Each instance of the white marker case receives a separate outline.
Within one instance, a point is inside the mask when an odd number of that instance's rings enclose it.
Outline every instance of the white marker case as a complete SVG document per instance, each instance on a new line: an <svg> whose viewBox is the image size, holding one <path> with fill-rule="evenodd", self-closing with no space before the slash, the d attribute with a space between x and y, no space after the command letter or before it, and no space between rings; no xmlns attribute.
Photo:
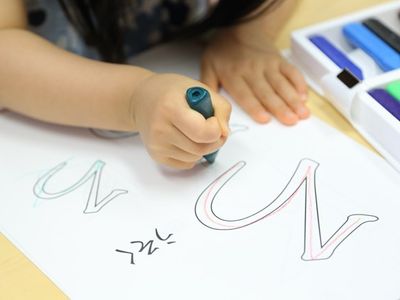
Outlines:
<svg viewBox="0 0 400 300"><path fill-rule="evenodd" d="M352 47L346 40L341 30L343 26L349 23L362 21L371 17L376 18L400 35L400 21L397 15L400 10L400 1L394 1L386 4L377 6L352 14L294 31L291 38L291 48L288 54L288 59L302 70L309 84L316 92L330 101L370 143L382 156L400 172L400 122L374 99L367 93L371 88L383 88L389 83L400 79L400 69L384 73L372 59L360 50ZM309 40L309 36L319 34L325 37L348 56L363 72L364 80L352 88L348 87L336 77L342 70Z"/></svg>

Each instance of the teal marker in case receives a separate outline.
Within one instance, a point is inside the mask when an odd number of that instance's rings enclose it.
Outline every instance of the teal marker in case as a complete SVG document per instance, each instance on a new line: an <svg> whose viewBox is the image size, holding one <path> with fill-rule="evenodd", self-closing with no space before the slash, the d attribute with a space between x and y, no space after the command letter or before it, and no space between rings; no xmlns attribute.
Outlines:
<svg viewBox="0 0 400 300"><path fill-rule="evenodd" d="M186 92L186 98L187 102L191 108L201 114L207 119L214 116L214 110L212 105L211 98L209 92L205 89L201 87L191 87ZM204 157L210 164L214 162L216 158L218 150L212 153L204 156Z"/></svg>

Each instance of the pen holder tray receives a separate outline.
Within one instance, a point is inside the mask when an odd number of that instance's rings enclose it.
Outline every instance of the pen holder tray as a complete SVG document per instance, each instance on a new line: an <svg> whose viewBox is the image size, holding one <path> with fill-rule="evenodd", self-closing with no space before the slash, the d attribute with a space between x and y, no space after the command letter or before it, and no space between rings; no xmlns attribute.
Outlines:
<svg viewBox="0 0 400 300"><path fill-rule="evenodd" d="M342 31L343 27L351 23L363 21L370 18L375 18L400 36L400 20L398 14L400 10L400 1L394 1L341 17L294 31L291 37L291 47L288 56L289 60L301 69L309 84L315 91L334 105L349 121L376 149L383 156L400 172L400 121L397 119L368 94L369 90L376 88L384 88L388 83L400 80L400 70L383 71L379 64L362 50L354 47L348 41ZM353 86L346 86L343 81L338 78L338 74L344 70L309 39L316 35L322 36L332 43L335 47L362 70L363 78Z"/></svg>
<svg viewBox="0 0 400 300"><path fill-rule="evenodd" d="M400 80L400 70L387 73L380 76L374 80L364 83L354 97L352 103L350 115L350 120L353 125L394 167L400 171L400 121L372 97L367 91L378 88L384 89L389 83Z"/></svg>

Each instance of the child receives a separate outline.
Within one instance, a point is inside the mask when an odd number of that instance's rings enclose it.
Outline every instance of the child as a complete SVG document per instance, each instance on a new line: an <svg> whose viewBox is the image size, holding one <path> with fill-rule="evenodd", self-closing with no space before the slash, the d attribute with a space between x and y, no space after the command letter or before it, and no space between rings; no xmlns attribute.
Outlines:
<svg viewBox="0 0 400 300"><path fill-rule="evenodd" d="M138 131L150 155L155 161L172 167L184 169L191 168L203 155L213 152L224 144L229 133L228 124L231 109L229 103L216 92L222 86L254 120L261 123L268 122L271 114L284 124L291 125L310 115L304 103L307 91L304 79L295 68L283 60L271 42L282 24L293 8L295 0L180 0L59 0L3 0L0 9L0 106L43 121L68 125L123 131ZM175 74L156 74L148 70L123 63L127 57L159 43L177 37L193 36L217 27L202 56L201 82ZM185 91L192 86L203 86L210 91L216 116L206 120L186 104ZM54 43L49 43L41 35Z"/></svg>

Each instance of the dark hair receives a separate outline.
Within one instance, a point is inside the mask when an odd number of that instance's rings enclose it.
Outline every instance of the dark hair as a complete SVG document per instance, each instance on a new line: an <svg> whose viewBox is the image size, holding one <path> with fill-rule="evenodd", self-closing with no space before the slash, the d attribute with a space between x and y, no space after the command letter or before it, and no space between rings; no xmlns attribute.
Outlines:
<svg viewBox="0 0 400 300"><path fill-rule="evenodd" d="M121 25L121 20L124 16L125 9L133 10L137 6L133 0L59 0L61 5L69 20L75 27L82 37L87 45L96 47L103 61L119 63L124 62L126 58L123 49L123 28ZM188 26L181 31L168 36L164 37L163 42L178 38L186 37L205 32L210 29L218 27L229 26L239 22L243 22L249 19L248 15L260 8L260 11L250 17L253 18L275 6L281 0L219 0L218 4L207 17L195 24Z"/></svg>

